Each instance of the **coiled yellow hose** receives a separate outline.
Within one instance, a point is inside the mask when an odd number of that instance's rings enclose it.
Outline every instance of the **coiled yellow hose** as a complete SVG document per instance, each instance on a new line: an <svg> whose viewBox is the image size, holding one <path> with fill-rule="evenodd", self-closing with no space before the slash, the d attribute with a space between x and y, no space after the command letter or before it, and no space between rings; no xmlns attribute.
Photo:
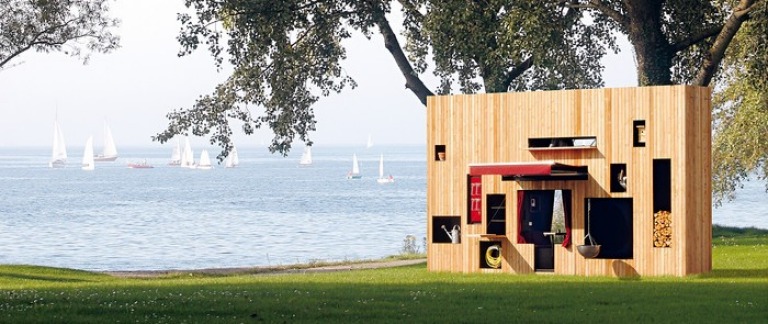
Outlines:
<svg viewBox="0 0 768 324"><path fill-rule="evenodd" d="M501 252L501 248L499 244L495 244L487 248L485 255L486 262L489 267L497 269L501 267L501 259L502 261ZM496 252L496 256L492 255L494 250Z"/></svg>

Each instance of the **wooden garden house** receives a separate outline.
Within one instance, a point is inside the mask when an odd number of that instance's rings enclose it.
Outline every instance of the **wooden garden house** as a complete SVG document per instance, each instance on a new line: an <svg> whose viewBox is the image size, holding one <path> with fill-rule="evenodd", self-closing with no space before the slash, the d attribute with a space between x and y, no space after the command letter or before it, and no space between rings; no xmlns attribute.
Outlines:
<svg viewBox="0 0 768 324"><path fill-rule="evenodd" d="M428 180L427 189L427 246L429 271L459 272L548 273L591 276L682 276L711 271L711 88L688 86L643 87L441 96L429 97L427 107Z"/></svg>

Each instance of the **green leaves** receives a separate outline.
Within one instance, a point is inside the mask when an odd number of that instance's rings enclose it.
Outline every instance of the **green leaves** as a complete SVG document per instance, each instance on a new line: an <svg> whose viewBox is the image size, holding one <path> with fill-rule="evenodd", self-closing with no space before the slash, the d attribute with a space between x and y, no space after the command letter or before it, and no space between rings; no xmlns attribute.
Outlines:
<svg viewBox="0 0 768 324"><path fill-rule="evenodd" d="M442 79L438 92L444 94L458 90L463 93L488 92L500 92L514 90L588 88L602 85L600 59L605 55L607 46L613 46L613 38L604 26L585 23L578 9L567 9L552 2L530 1L493 1L471 2L457 1L409 1L404 4L405 24L405 34L408 40L407 47L419 71L425 71L429 55L434 61L434 73Z"/></svg>
<svg viewBox="0 0 768 324"><path fill-rule="evenodd" d="M320 98L356 85L353 79L346 74L339 63L346 58L346 52L340 43L351 36L350 25L366 31L371 25L368 15L357 7L356 1L231 1L189 0L185 3L196 11L195 16L179 15L182 31L178 38L182 46L181 55L189 54L204 43L220 68L226 58L234 70L226 82L219 85L213 94L201 97L190 110L179 109L167 115L171 125L152 139L164 142L179 134L210 135L210 142L222 146L227 152L230 148L231 121L241 121L246 135L265 124L272 129L275 135L269 148L271 152L288 153L295 137L311 145L309 134L314 131L316 122L312 107ZM218 156L223 159L224 153Z"/></svg>
<svg viewBox="0 0 768 324"><path fill-rule="evenodd" d="M99 52L106 53L118 48L119 37L112 34L112 29L118 26L118 21L109 17L108 12L107 0L34 1L14 0L0 0L0 59L0 71L15 58L19 55L29 50L44 52L60 51L68 55L82 59L86 64L91 52Z"/></svg>
<svg viewBox="0 0 768 324"><path fill-rule="evenodd" d="M768 141L764 140L768 132L768 49L768 15L767 4L763 4L750 13L751 19L745 23L730 48L730 54L724 62L724 72L718 81L717 91L713 99L713 197L716 204L734 197L735 190L740 187L742 182L753 180L766 180L768 173Z"/></svg>

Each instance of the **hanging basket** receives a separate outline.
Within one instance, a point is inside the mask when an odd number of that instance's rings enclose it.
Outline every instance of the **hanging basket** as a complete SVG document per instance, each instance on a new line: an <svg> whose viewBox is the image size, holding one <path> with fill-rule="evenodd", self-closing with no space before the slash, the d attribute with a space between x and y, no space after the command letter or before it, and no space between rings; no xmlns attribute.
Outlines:
<svg viewBox="0 0 768 324"><path fill-rule="evenodd" d="M599 245L579 245L578 244L577 249L580 254L586 258L595 258L599 254L601 246Z"/></svg>
<svg viewBox="0 0 768 324"><path fill-rule="evenodd" d="M595 242L591 235L591 199L588 199L587 202L588 206L587 215L587 234L585 237L585 245L578 245L577 249L580 254L586 258L593 258L597 257L600 252L601 246Z"/></svg>

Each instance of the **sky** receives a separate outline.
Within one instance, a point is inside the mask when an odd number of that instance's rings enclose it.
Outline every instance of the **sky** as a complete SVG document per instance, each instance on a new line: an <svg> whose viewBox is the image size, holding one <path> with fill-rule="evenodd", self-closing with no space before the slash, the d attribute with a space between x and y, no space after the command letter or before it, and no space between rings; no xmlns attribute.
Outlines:
<svg viewBox="0 0 768 324"><path fill-rule="evenodd" d="M174 109L190 107L200 95L211 93L217 84L226 79L227 71L217 72L213 60L206 50L200 50L188 56L178 57L180 46L176 40L180 27L176 14L187 10L181 1L124 0L111 3L111 15L121 20L121 26L115 31L121 38L121 47L110 54L93 53L87 66L77 59L58 53L24 53L11 63L13 67L0 71L0 147L48 147L52 144L54 119L58 119L68 146L82 147L89 135L94 137L94 143L102 143L104 122L108 123L118 146L147 147L170 145L152 142L151 137L167 127L166 114ZM315 107L317 130L310 135L315 145L364 145L370 135L375 144L426 144L426 109L404 85L405 81L383 45L383 40L376 33L370 41L359 34L345 43L349 57L343 64L345 69L358 83L358 87L320 100ZM636 86L636 76L631 52L626 50L619 54L606 56L604 77L607 87ZM272 139L267 129L247 137L237 130L234 139L237 146L264 146ZM194 148L213 148L205 137L190 137ZM423 80L433 89L438 85L437 79L428 74ZM395 14L389 17L393 26L399 26L400 18ZM296 140L295 147L304 145ZM629 48L623 39L623 48Z"/></svg>

